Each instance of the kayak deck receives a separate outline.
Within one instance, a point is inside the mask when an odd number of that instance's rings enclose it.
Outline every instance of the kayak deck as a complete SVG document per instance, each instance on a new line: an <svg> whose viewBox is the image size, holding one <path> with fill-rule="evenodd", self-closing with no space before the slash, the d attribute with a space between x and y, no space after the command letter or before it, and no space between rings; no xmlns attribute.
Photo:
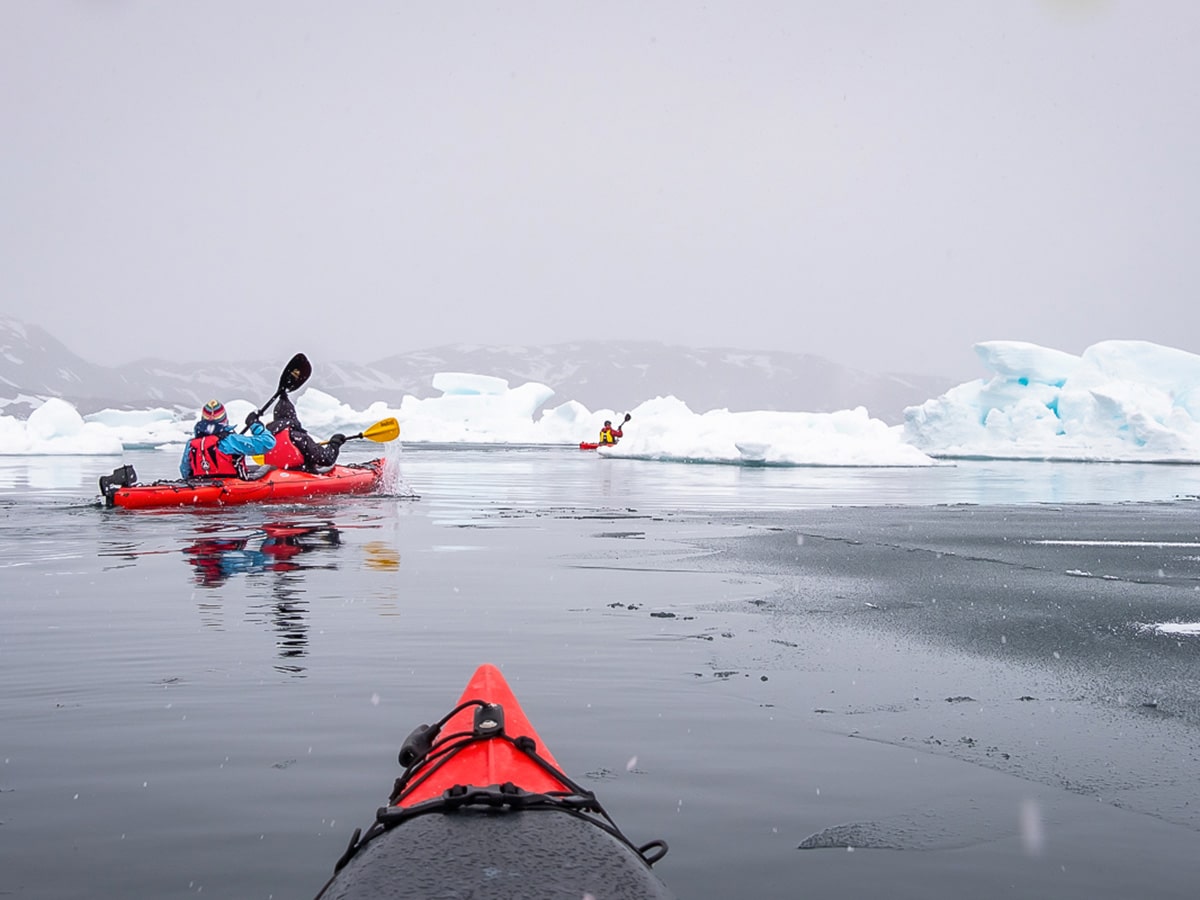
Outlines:
<svg viewBox="0 0 1200 900"><path fill-rule="evenodd" d="M335 878L319 900L428 900L432 898L472 898L478 900L579 900L590 896L604 900L674 900L674 894L625 843L589 822L563 813L534 812L494 813L471 811L452 815L423 815L369 842Z"/></svg>
<svg viewBox="0 0 1200 900"><path fill-rule="evenodd" d="M467 742L436 768L411 784L394 802L397 806L410 807L429 799L440 797L444 791L456 785L490 786L511 781L527 791L570 791L571 787L549 773L527 753L508 741L496 739ZM472 734L481 715L499 715L498 724L505 734L530 738L538 755L553 768L558 769L558 764L540 739L499 669L488 663L477 669L458 700L457 710L440 729L446 735ZM490 707L500 707L500 713L491 712Z"/></svg>

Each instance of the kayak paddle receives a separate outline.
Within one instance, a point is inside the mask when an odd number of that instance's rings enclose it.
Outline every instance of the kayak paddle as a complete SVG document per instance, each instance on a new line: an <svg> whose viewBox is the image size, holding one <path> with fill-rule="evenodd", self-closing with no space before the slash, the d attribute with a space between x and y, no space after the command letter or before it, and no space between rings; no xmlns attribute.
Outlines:
<svg viewBox="0 0 1200 900"><path fill-rule="evenodd" d="M362 438L376 442L389 442L398 438L400 433L400 429L397 419L390 417L376 423L357 435L348 436L346 440Z"/></svg>
<svg viewBox="0 0 1200 900"><path fill-rule="evenodd" d="M400 431L398 421L392 416L376 423L358 434L346 436L346 440L365 439L377 442L389 442L398 438ZM321 444L326 444L329 442L324 440Z"/></svg>
<svg viewBox="0 0 1200 900"><path fill-rule="evenodd" d="M260 417L266 412L282 393L295 391L306 383L312 372L312 365L303 353L297 353L288 363L281 373L277 390L272 396L257 412ZM247 424L242 430L243 435L250 429Z"/></svg>
<svg viewBox="0 0 1200 900"><path fill-rule="evenodd" d="M358 434L347 436L346 440L359 439L366 439L376 442L389 442L399 437L400 429L398 422L395 418L389 417L376 423ZM264 456L256 455L251 458L258 464L262 465L264 461ZM328 444L328 441L322 441L321 444Z"/></svg>

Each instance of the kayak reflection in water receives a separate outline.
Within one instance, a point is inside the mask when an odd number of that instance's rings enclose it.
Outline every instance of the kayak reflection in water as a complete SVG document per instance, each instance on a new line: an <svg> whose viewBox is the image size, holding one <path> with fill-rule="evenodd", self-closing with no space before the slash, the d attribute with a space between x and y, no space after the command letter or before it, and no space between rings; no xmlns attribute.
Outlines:
<svg viewBox="0 0 1200 900"><path fill-rule="evenodd" d="M251 546L254 537L230 538L203 538L182 549L187 562L194 567L195 582L202 587L214 588L223 585L232 575L259 572L287 572L310 567L302 565L295 559L298 555L316 549L340 546L341 531L331 524L317 525L294 525L283 523L263 525L264 539L255 546Z"/></svg>
<svg viewBox="0 0 1200 900"><path fill-rule="evenodd" d="M193 567L196 584L204 588L217 589L237 574L272 573L272 577L260 580L246 591L246 616L249 621L260 621L276 632L279 661L275 666L278 671L291 675L303 675L305 669L299 662L307 653L308 635L305 569L337 568L336 563L308 564L297 558L310 551L341 546L341 531L330 523L314 524L271 523L263 526L261 536L231 537L204 536L183 549L185 559ZM213 596L198 601L206 625L221 627L221 603Z"/></svg>
<svg viewBox="0 0 1200 900"><path fill-rule="evenodd" d="M265 570L267 557L260 551L247 549L248 538L234 539L203 539L183 549L188 562L195 568L195 580L199 586L212 588L223 584L232 576L239 573Z"/></svg>

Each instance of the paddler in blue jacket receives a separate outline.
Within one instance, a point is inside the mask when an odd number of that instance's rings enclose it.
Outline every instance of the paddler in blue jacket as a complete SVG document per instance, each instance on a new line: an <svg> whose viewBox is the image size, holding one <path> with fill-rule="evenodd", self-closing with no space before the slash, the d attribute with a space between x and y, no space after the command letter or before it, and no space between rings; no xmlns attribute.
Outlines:
<svg viewBox="0 0 1200 900"><path fill-rule="evenodd" d="M216 400L210 400L204 407L193 429L194 436L185 447L179 468L182 478L246 477L244 457L264 454L275 446L275 436L261 424L257 411L252 411L245 420L250 435L241 435L229 426L227 413L223 404Z"/></svg>

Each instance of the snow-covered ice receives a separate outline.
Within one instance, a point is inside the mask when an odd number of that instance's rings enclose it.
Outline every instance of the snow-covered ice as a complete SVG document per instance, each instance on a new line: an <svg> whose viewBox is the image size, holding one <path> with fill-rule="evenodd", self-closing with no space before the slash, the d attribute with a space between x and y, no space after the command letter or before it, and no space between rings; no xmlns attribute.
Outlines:
<svg viewBox="0 0 1200 900"><path fill-rule="evenodd" d="M82 454L91 455L120 454L123 448L121 439L113 429L95 422L85 422L74 406L58 398L49 398L23 421L9 416L0 416L0 452L17 455L41 455Z"/></svg>
<svg viewBox="0 0 1200 900"><path fill-rule="evenodd" d="M935 460L903 441L898 429L870 417L864 407L825 414L814 413L761 411L736 413L718 409L698 415L675 397L650 400L634 410L632 421L625 426L626 435L616 446L598 451L609 456L760 465L893 466L931 465Z"/></svg>
<svg viewBox="0 0 1200 900"><path fill-rule="evenodd" d="M1141 341L1106 341L1091 346L1078 357L1022 342L994 341L976 345L977 352L993 377L960 385L943 395L907 410L903 428L906 441L933 456L1097 461L1200 462L1200 355Z"/></svg>
<svg viewBox="0 0 1200 900"><path fill-rule="evenodd" d="M970 458L1200 463L1200 355L1141 341L1104 341L1077 355L1025 342L988 340L975 348L988 374L906 410L904 425L889 426L862 408L834 412L691 410L683 397L652 397L631 410L590 410L574 400L557 398L553 387L535 382L513 386L503 379L481 374L442 372L432 382L442 395L421 400L408 394L355 409L312 385L294 397L302 420L314 435L359 432L385 416L399 419L402 442L566 445L595 440L603 421L633 414L619 445L599 451L602 456L753 465L929 466L943 459ZM176 409L106 410L83 418L62 399L46 400L27 420L0 415L0 454L121 454L122 448L168 446L175 452L188 435L197 411ZM223 398L235 423L258 404L250 398Z"/></svg>

